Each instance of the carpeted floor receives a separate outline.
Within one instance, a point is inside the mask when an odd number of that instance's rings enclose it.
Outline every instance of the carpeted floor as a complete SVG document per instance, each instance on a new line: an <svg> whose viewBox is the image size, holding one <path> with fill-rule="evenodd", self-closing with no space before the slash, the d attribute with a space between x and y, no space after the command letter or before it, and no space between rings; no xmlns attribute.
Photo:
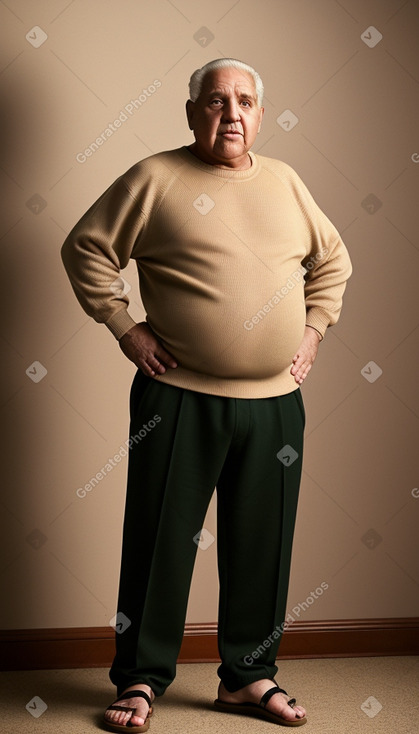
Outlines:
<svg viewBox="0 0 419 734"><path fill-rule="evenodd" d="M308 723L297 730L309 734L419 734L419 657L375 657L358 658L280 661L277 682L307 708ZM87 734L97 732L103 710L113 700L115 690L109 680L107 669L6 672L0 673L1 695L1 712L0 731L9 734L16 732L44 734ZM273 724L236 715L215 712L211 706L217 690L216 664L179 664L176 678L163 697L157 698L149 734L237 734L264 733L285 730Z"/></svg>

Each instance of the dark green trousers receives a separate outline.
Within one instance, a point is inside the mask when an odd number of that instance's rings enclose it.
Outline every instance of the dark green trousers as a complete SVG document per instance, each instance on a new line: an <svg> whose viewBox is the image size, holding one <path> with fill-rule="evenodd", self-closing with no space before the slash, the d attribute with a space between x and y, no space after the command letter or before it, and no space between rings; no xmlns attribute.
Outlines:
<svg viewBox="0 0 419 734"><path fill-rule="evenodd" d="M131 443L129 460L118 607L116 653L109 675L120 694L129 685L140 682L149 684L158 697L175 678L177 657L181 646L191 579L198 543L206 547L206 534L199 535L212 494L217 487L217 542L220 591L219 599L218 638L221 663L217 673L228 690L232 692L260 678L273 678L277 671L275 663L281 626L285 616L293 538L301 472L304 420L304 409L299 388L285 396L260 399L227 398L180 389L146 377L139 370L134 380L131 392Z"/></svg>

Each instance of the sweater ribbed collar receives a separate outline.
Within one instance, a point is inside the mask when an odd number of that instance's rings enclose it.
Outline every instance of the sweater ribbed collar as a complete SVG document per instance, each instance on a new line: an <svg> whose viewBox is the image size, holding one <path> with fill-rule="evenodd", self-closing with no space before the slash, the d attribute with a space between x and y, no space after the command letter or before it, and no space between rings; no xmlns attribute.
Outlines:
<svg viewBox="0 0 419 734"><path fill-rule="evenodd" d="M260 169L260 165L257 157L252 151L248 151L251 158L252 162L251 168L240 170L222 168L208 164L202 161L193 154L189 150L186 146L182 146L177 152L187 163L209 174L223 179L234 180L247 180L252 178L257 175Z"/></svg>

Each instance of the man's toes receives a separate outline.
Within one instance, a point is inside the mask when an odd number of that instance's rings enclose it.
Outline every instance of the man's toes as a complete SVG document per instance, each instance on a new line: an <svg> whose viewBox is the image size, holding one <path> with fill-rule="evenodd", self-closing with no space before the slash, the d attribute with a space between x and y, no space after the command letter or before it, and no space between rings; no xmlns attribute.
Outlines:
<svg viewBox="0 0 419 734"><path fill-rule="evenodd" d="M306 712L304 708L300 706L297 705L293 707L293 710L297 716L297 718L303 718L306 714Z"/></svg>
<svg viewBox="0 0 419 734"><path fill-rule="evenodd" d="M277 712L281 716L285 719L291 721L295 720L295 718L298 718L297 715L299 712L296 711L290 707L287 706L287 707Z"/></svg>
<svg viewBox="0 0 419 734"><path fill-rule="evenodd" d="M131 718L130 723L134 726L141 726L145 723L145 719L139 715L137 715L133 714L133 715Z"/></svg>
<svg viewBox="0 0 419 734"><path fill-rule="evenodd" d="M121 725L126 725L126 724L129 719L129 714L126 712L117 712L117 717L116 723L120 724Z"/></svg>
<svg viewBox="0 0 419 734"><path fill-rule="evenodd" d="M106 719L107 720L113 723L120 724L122 723L121 718L122 712L112 711L106 713Z"/></svg>
<svg viewBox="0 0 419 734"><path fill-rule="evenodd" d="M130 724L134 726L141 726L145 723L148 713L147 706L143 704L137 708L136 712L131 715L130 720Z"/></svg>
<svg viewBox="0 0 419 734"><path fill-rule="evenodd" d="M288 705L286 697L281 694L281 700L275 701L276 696L272 698L272 706L270 710L278 714L287 720L292 721L299 718L303 718L305 715L305 710L302 706L296 705L292 707Z"/></svg>
<svg viewBox="0 0 419 734"><path fill-rule="evenodd" d="M106 713L105 719L113 723L118 725L125 726L130 718L131 718L131 714L129 712L117 711L110 711ZM142 721L139 725L142 725Z"/></svg>

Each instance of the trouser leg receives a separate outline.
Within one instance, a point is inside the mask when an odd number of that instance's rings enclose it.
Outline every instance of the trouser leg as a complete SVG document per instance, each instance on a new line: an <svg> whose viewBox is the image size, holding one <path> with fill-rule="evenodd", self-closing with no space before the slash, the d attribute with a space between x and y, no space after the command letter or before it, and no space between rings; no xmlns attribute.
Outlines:
<svg viewBox="0 0 419 734"><path fill-rule="evenodd" d="M303 442L304 412L300 390L288 395L261 400L237 401L241 416L241 432L237 431L217 485L218 503L218 554L220 589L219 614L219 647L222 664L217 671L228 691L234 691L256 680L274 677L277 671L275 660L285 615L292 547L301 472ZM288 444L299 456L294 460L294 453L283 464L277 457L277 453Z"/></svg>
<svg viewBox="0 0 419 734"><path fill-rule="evenodd" d="M145 377L139 372L134 380L131 396L131 415L130 436L138 435L144 424L152 420L156 425L130 450L118 605L117 609L129 619L129 626L116 637L116 654L109 676L120 694L127 686L141 682L150 685L156 695L161 695L175 677L177 658L182 640L189 590L197 546L193 539L202 527L206 511L225 457L229 442L226 399L182 390Z"/></svg>

